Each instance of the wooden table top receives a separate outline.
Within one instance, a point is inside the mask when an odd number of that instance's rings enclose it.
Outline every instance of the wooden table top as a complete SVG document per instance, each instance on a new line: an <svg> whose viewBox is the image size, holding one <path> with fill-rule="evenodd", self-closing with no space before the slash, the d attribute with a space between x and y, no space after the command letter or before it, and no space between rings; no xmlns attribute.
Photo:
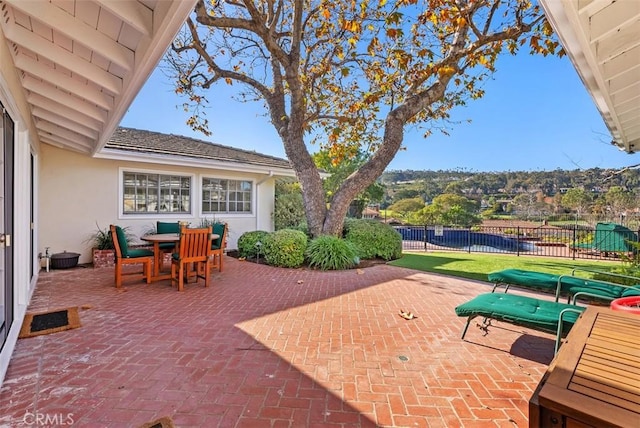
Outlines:
<svg viewBox="0 0 640 428"><path fill-rule="evenodd" d="M550 368L550 374L539 394L540 405L560 412L575 419L600 427L640 427L640 315L614 311L603 307L589 307L582 315L571 331L567 339Z"/></svg>
<svg viewBox="0 0 640 428"><path fill-rule="evenodd" d="M180 240L180 235L177 233L166 233L164 234L151 234L140 237L140 239L149 242L176 242ZM211 236L212 240L218 239L221 235L212 233Z"/></svg>

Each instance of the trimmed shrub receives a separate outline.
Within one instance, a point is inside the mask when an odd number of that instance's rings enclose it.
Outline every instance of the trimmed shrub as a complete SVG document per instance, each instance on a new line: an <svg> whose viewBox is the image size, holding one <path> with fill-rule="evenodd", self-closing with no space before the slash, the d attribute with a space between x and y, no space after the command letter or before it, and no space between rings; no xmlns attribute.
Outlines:
<svg viewBox="0 0 640 428"><path fill-rule="evenodd" d="M262 247L266 263L273 266L286 267L292 268L301 266L306 258L304 257L307 246L307 237L304 232L290 229L282 229L269 234Z"/></svg>
<svg viewBox="0 0 640 428"><path fill-rule="evenodd" d="M275 229L280 230L288 228L296 228L302 223L306 221L305 217L303 201L302 195L298 193L293 193L289 194L284 194L276 196L273 216Z"/></svg>
<svg viewBox="0 0 640 428"><path fill-rule="evenodd" d="M628 277L615 276L613 275L608 275L607 272L600 272L593 274L593 279L603 281L615 283L630 286L637 286L639 282L640 278L640 271L632 266L627 265L615 266L610 272L614 274L624 275Z"/></svg>
<svg viewBox="0 0 640 428"><path fill-rule="evenodd" d="M344 235L346 240L355 244L358 249L358 256L362 259L368 259L381 258L385 260L393 260L401 257L402 253L402 236L391 226L374 220L362 219L346 219L344 226L345 231Z"/></svg>
<svg viewBox="0 0 640 428"><path fill-rule="evenodd" d="M244 232L238 239L237 243L239 256L247 258L253 258L257 257L258 253L258 246L256 246L256 242L261 242L260 251L260 255L264 255L264 245L266 240L268 240L269 232L264 231L260 230Z"/></svg>
<svg viewBox="0 0 640 428"><path fill-rule="evenodd" d="M359 263L359 259L357 255L357 247L353 243L335 236L326 235L313 239L308 245L306 255L310 267L316 267L322 270L338 270L351 268Z"/></svg>

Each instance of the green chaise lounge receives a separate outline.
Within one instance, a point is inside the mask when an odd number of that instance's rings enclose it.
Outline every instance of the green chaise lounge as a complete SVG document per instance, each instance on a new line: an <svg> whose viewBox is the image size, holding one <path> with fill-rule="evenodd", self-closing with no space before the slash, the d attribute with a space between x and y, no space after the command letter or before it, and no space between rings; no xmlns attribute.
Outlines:
<svg viewBox="0 0 640 428"><path fill-rule="evenodd" d="M489 281L494 283L493 292L500 286L505 286L505 291L512 285L549 293L555 293L556 301L562 296L566 296L575 303L577 297L582 296L608 301L623 297L640 295L640 285L627 286L610 282L579 277L574 274L579 270L592 271L576 268L570 274L560 275L517 269L506 269L488 274ZM627 276L607 273L608 275L631 278Z"/></svg>
<svg viewBox="0 0 640 428"><path fill-rule="evenodd" d="M521 295L501 293L486 293L477 296L471 300L456 307L454 312L461 317L468 317L462 335L463 340L470 323L473 319L480 316L486 319L482 328L486 330L490 324L487 320L496 320L545 332L556 334L555 352L557 353L561 340L569 331L585 307L548 300L543 300Z"/></svg>

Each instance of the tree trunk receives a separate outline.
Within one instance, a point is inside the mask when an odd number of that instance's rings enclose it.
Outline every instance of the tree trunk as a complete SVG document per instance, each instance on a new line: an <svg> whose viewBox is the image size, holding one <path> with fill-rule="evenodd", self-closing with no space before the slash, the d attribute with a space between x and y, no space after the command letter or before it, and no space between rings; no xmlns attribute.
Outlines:
<svg viewBox="0 0 640 428"><path fill-rule="evenodd" d="M404 121L395 111L390 113L386 121L383 141L378 151L363 165L343 182L332 198L329 210L327 211L322 233L340 236L342 232L344 221L350 205L354 198L378 178L393 159L403 142Z"/></svg>
<svg viewBox="0 0 640 428"><path fill-rule="evenodd" d="M285 151L295 171L302 188L302 193L306 219L310 234L314 237L321 235L323 231L323 226L327 210L325 200L325 195L320 174L309 152L306 147L302 134L301 127L290 126L289 129L293 132L287 132L285 136L281 135L283 139Z"/></svg>

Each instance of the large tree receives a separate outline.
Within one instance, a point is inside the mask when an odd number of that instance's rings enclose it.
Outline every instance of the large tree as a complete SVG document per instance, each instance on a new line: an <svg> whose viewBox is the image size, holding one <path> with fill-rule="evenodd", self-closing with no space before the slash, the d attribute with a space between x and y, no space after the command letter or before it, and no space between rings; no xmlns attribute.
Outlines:
<svg viewBox="0 0 640 428"><path fill-rule="evenodd" d="M346 157L338 163L328 150L320 150L313 155L314 162L317 167L329 175L324 181L324 188L328 203L330 203L332 196L340 187L343 181L367 161L367 154L361 150L351 156ZM362 216L363 210L368 204L382 202L384 195L384 187L376 181L370 185L356 196L351 205L350 215L358 218Z"/></svg>
<svg viewBox="0 0 640 428"><path fill-rule="evenodd" d="M481 219L477 214L478 206L477 202L460 195L449 193L445 193L434 198L431 204L414 214L413 219L418 224L435 224L466 227L481 223Z"/></svg>
<svg viewBox="0 0 640 428"><path fill-rule="evenodd" d="M533 53L556 53L558 46L540 8L527 0L400 0L394 1L294 0L200 0L166 58L176 74L176 91L188 97L184 107L193 113L188 122L195 129L209 133L204 107L212 98L208 91L215 83L239 84L238 97L245 101L262 100L302 186L308 227L313 235L338 234L351 201L379 177L401 147L406 125L423 124L426 136L435 129L446 129L450 109L483 96L482 81L494 72L496 59L504 52L513 54L523 45ZM337 162L362 150L370 154L367 161L345 179L327 205L320 175L308 148L311 142L329 150Z"/></svg>
<svg viewBox="0 0 640 428"><path fill-rule="evenodd" d="M626 190L620 186L612 186L603 197L607 207L608 212L613 215L615 219L621 218L630 209L636 205L636 198L633 192Z"/></svg>
<svg viewBox="0 0 640 428"><path fill-rule="evenodd" d="M586 212L590 206L592 199L591 195L588 192L581 188L572 188L568 189L564 195L562 195L561 201L562 205L572 209L576 212L578 218L580 218L584 212Z"/></svg>

